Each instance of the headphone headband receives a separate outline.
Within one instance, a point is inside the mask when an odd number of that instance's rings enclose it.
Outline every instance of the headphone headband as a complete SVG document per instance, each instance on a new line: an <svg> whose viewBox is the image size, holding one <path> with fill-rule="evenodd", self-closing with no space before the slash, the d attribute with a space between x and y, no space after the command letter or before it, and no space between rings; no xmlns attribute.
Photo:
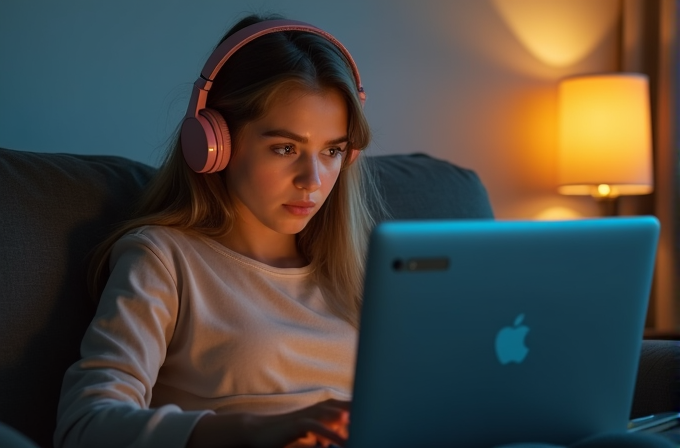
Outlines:
<svg viewBox="0 0 680 448"><path fill-rule="evenodd" d="M361 103L365 102L366 96L361 81L358 68L351 55L344 45L329 33L310 24L300 21L280 19L263 21L246 27L236 32L223 41L214 51L204 65L199 78L194 84L192 95L186 117L194 117L198 111L205 108L208 92L212 86L214 79L228 59L238 50L248 43L263 35L286 31L302 31L320 35L332 43L340 50L347 60L353 73Z"/></svg>

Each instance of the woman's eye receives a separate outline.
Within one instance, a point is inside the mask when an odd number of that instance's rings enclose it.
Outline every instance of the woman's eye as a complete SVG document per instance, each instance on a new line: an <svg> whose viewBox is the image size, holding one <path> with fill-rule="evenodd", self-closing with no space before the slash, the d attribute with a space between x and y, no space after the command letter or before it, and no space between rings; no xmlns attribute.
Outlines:
<svg viewBox="0 0 680 448"><path fill-rule="evenodd" d="M279 147L275 147L273 150L275 153L279 155L284 156L295 154L294 147L293 145L284 145Z"/></svg>
<svg viewBox="0 0 680 448"><path fill-rule="evenodd" d="M342 153L346 150L336 147L332 147L334 148L329 148L327 149L328 153L331 157L338 157L342 155Z"/></svg>

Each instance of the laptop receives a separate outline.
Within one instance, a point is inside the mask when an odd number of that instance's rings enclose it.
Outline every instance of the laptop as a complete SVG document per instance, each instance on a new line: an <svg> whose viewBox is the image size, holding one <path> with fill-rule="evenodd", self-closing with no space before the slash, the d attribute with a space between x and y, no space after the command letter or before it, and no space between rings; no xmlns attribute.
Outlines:
<svg viewBox="0 0 680 448"><path fill-rule="evenodd" d="M554 222L526 221L422 221L384 222L375 228L370 240L357 357L348 448L461 446L486 448L520 442L536 442L566 445L593 434L606 431L626 431L631 408L660 225L654 217L621 217Z"/></svg>

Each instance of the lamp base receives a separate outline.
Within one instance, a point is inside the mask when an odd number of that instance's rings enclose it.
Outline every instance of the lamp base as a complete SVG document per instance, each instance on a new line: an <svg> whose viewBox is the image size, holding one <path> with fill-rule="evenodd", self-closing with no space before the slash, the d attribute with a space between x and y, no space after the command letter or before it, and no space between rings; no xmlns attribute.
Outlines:
<svg viewBox="0 0 680 448"><path fill-rule="evenodd" d="M609 216L618 216L618 197L604 196L606 197L597 197L596 199L600 208L601 215L606 217Z"/></svg>

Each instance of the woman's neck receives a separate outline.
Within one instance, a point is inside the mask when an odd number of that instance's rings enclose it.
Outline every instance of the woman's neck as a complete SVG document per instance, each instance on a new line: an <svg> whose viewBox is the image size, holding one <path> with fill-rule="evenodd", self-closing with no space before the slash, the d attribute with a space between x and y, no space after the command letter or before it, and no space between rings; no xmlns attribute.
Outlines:
<svg viewBox="0 0 680 448"><path fill-rule="evenodd" d="M233 251L252 259L273 267L282 268L293 268L306 266L308 263L298 251L295 235L284 235L273 231L269 229L256 231L242 222L237 221L229 233L221 237L215 238L216 241Z"/></svg>

